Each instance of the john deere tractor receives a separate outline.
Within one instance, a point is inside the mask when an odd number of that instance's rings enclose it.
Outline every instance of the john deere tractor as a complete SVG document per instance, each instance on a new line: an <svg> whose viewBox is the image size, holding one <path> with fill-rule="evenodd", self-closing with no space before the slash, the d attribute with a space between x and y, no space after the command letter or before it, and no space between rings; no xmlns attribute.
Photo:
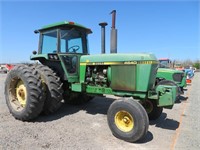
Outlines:
<svg viewBox="0 0 200 150"><path fill-rule="evenodd" d="M39 43L38 52L34 51L30 59L39 61L40 63L32 66L22 65L17 66L10 71L5 82L5 94L7 105L12 115L17 119L25 121L29 121L35 118L42 113L47 114L54 112L59 109L63 101L74 104L87 102L96 95L101 96L107 94L122 97L114 101L110 106L107 113L107 118L108 124L114 136L129 142L134 142L143 138L147 133L149 125L149 119L156 119L161 115L163 108L172 108L176 97L176 87L169 85L161 85L155 86L156 74L158 66L158 61L154 55L145 53L117 54L116 49L117 29L115 29L115 15L116 11L112 11L113 18L111 32L111 54L105 54L105 27L108 23L100 23L102 30L102 54L93 55L89 55L88 42L87 36L93 32L91 30L77 23L65 21L45 26L34 32L39 34Z"/></svg>
<svg viewBox="0 0 200 150"><path fill-rule="evenodd" d="M184 87L186 87L187 86L186 81L186 73L182 72L184 71L174 69L172 66L174 66L172 62L170 61L172 60L166 59L159 59L159 67L157 71L156 80L156 85L161 84L168 85L172 85L177 86L177 97L178 99L179 95L184 93Z"/></svg>

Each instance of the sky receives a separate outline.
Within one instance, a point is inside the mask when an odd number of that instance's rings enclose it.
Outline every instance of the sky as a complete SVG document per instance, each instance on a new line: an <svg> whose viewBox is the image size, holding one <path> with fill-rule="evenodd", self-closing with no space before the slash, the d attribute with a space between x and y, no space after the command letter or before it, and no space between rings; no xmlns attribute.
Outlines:
<svg viewBox="0 0 200 150"><path fill-rule="evenodd" d="M21 1L17 0L0 0L0 63L17 63L28 62L33 50L38 50L38 34L34 34L34 30L40 28L45 25L62 21L73 21L83 25L91 29L94 32L88 36L89 44L90 54L97 54L101 53L101 29L98 24L101 22L107 22L109 26L106 26L106 53L110 53L110 40L111 18L110 12L113 10L117 10L116 19L116 28L118 31L118 53L153 53L158 58L169 58L173 60L187 60L185 59L195 60L200 59L200 1L196 0L124 0L126 1L108 0L95 1L87 0L56 0L58 1L50 0Z"/></svg>

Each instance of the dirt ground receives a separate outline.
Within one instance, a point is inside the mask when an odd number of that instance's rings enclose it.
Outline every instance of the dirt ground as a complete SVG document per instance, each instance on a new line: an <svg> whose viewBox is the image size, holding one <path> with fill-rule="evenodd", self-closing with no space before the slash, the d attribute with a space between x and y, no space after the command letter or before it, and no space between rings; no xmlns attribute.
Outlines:
<svg viewBox="0 0 200 150"><path fill-rule="evenodd" d="M0 150L9 149L13 150L14 149L62 149L73 150L77 149L88 150L103 150L101 149L110 150L134 150L132 149L141 150L149 149L147 150L174 150L172 149L181 150L196 150L200 149L200 109L200 73L196 73L191 85L186 86L185 94L181 97L180 102L175 104L172 110L165 109L159 119L155 121L150 121L149 130L145 139L136 143L129 143L118 139L113 136L107 124L107 111L110 105L114 100L115 97L111 97L103 98L97 97L87 104L79 106L72 106L65 104L59 111L52 115L39 117L33 122L24 122L16 120L9 112L5 103L4 92L4 82L6 75L4 74L0 74Z"/></svg>

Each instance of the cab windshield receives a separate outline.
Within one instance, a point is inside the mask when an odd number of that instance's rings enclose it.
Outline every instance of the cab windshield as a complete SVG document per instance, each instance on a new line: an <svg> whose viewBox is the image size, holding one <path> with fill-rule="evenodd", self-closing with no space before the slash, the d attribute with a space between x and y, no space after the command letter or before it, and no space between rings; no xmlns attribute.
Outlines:
<svg viewBox="0 0 200 150"><path fill-rule="evenodd" d="M160 64L159 62L159 68L170 68L170 61L168 60L159 60Z"/></svg>
<svg viewBox="0 0 200 150"><path fill-rule="evenodd" d="M42 55L43 54L52 53L56 53L57 51L57 40L58 42L57 37L57 30L52 30L54 31L49 31L41 34L42 38L41 36L41 40L40 44L41 44L40 46Z"/></svg>
<svg viewBox="0 0 200 150"><path fill-rule="evenodd" d="M41 34L40 51L42 54L53 53L75 53L88 54L87 47L87 35L84 31L76 29L77 28L73 28L66 30L67 29L61 30L63 29L51 30L53 31L44 32Z"/></svg>

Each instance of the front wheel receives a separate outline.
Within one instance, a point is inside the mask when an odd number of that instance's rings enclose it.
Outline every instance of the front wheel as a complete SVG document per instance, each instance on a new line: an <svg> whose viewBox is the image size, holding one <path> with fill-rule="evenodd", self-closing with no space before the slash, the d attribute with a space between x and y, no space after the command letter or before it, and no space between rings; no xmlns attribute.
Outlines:
<svg viewBox="0 0 200 150"><path fill-rule="evenodd" d="M149 122L147 114L145 110L140 103L132 99L121 99L114 102L113 102L109 108L107 116L107 119L109 127L111 130L114 136L120 139L130 142L135 142L143 138L147 133L149 125Z"/></svg>

